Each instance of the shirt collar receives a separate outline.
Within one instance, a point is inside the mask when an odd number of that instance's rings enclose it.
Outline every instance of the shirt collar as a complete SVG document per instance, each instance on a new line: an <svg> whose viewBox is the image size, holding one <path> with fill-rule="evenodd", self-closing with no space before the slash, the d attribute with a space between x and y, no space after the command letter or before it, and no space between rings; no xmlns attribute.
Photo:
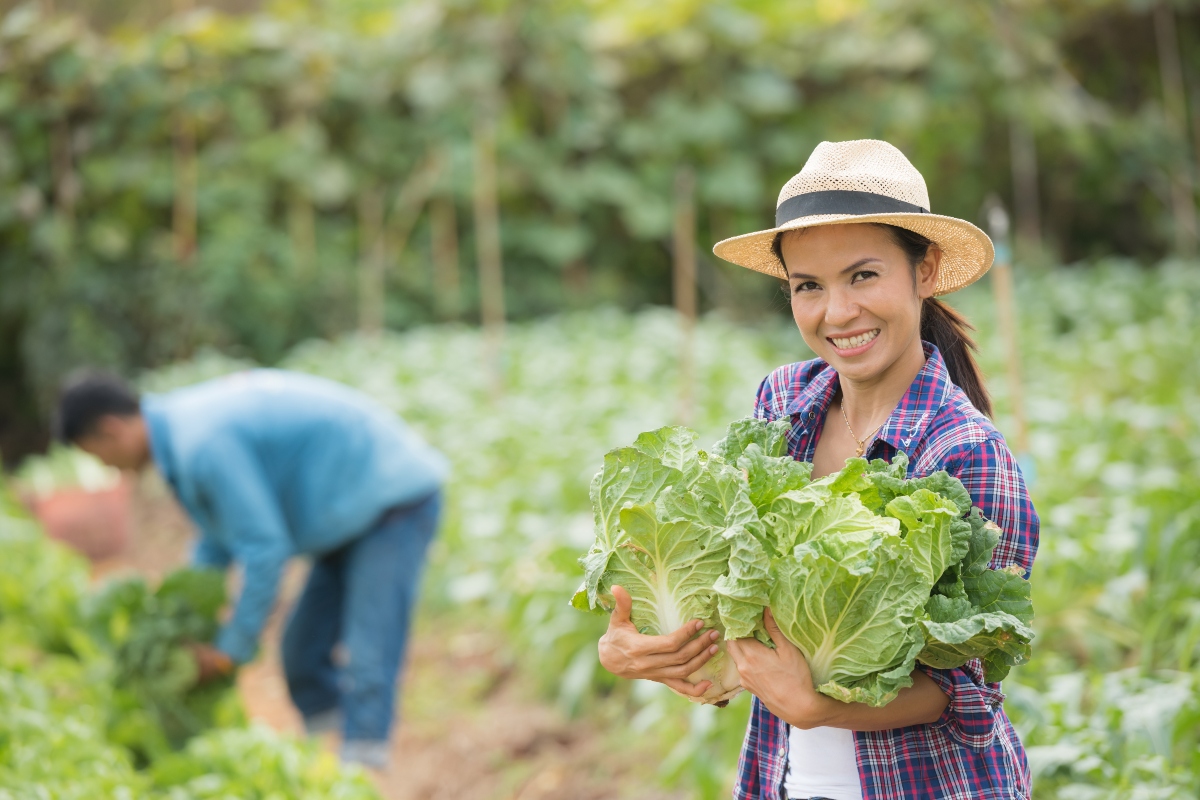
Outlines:
<svg viewBox="0 0 1200 800"><path fill-rule="evenodd" d="M949 401L954 387L938 347L923 341L926 362L877 434L874 440L886 442L896 449L908 453L913 449L913 445L922 439L926 430L940 409ZM825 365L785 407L785 412L792 416L795 424L812 432L822 425L829 408L840 387L838 376L833 368Z"/></svg>

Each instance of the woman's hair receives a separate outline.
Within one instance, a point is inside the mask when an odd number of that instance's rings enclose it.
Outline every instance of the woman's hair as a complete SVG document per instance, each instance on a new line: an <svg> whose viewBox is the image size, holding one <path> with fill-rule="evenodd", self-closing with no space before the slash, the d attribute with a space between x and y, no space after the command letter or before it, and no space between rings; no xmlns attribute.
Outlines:
<svg viewBox="0 0 1200 800"><path fill-rule="evenodd" d="M945 303L933 297L922 300L920 331L921 338L935 345L941 354L953 383L962 389L976 409L991 418L993 412L991 401L980 369L974 355L979 349L969 332L976 330L961 314ZM886 230L894 242L904 253L915 273L916 266L922 262L933 242L919 233L897 226L881 223L868 223ZM785 232L778 233L773 242L773 252L782 264L782 239Z"/></svg>

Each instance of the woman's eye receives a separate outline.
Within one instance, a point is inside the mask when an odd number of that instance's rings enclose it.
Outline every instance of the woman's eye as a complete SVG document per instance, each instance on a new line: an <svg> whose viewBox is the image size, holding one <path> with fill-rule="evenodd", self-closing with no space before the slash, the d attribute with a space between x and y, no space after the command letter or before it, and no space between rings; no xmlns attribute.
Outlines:
<svg viewBox="0 0 1200 800"><path fill-rule="evenodd" d="M797 294L814 291L820 287L813 281L806 281L801 283L796 284L793 289L793 293Z"/></svg>
<svg viewBox="0 0 1200 800"><path fill-rule="evenodd" d="M870 270L862 270L857 272L856 272L852 278L852 283L856 283L867 278L877 276L877 272Z"/></svg>

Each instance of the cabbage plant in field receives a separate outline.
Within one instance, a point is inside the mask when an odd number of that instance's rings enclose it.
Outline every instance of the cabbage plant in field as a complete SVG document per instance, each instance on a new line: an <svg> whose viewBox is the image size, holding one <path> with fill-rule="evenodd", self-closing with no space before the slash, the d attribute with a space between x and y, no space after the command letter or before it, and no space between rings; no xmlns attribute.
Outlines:
<svg viewBox="0 0 1200 800"><path fill-rule="evenodd" d="M997 570L987 568L1000 533L971 503L963 484L944 472L908 480L906 457L900 453L892 463L850 459L843 471L812 481L810 464L794 461L786 452L787 423L744 420L731 424L725 437L708 452L697 449L695 432L673 426L642 434L632 445L609 452L591 487L596 541L582 560L585 579L571 602L579 609L612 610L612 586L623 586L633 598L632 623L645 634L667 634L694 618L722 632L722 640L753 636L770 645L762 625L762 610L769 604L783 633L806 655L818 691L842 701L884 705L909 684L916 661L938 668L956 667L980 657L988 681L998 681L1029 656L1032 637L1029 586L1019 569ZM722 704L741 691L736 669L723 649L689 680L713 682L699 702Z"/></svg>

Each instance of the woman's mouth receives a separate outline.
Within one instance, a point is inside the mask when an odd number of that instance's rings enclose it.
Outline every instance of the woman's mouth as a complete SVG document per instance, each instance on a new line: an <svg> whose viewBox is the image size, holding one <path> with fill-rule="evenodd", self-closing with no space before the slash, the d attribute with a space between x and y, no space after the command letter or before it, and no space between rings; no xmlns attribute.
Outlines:
<svg viewBox="0 0 1200 800"><path fill-rule="evenodd" d="M857 355L869 349L881 331L881 329L874 329L848 336L826 337L828 341L834 346L840 356L844 357Z"/></svg>

